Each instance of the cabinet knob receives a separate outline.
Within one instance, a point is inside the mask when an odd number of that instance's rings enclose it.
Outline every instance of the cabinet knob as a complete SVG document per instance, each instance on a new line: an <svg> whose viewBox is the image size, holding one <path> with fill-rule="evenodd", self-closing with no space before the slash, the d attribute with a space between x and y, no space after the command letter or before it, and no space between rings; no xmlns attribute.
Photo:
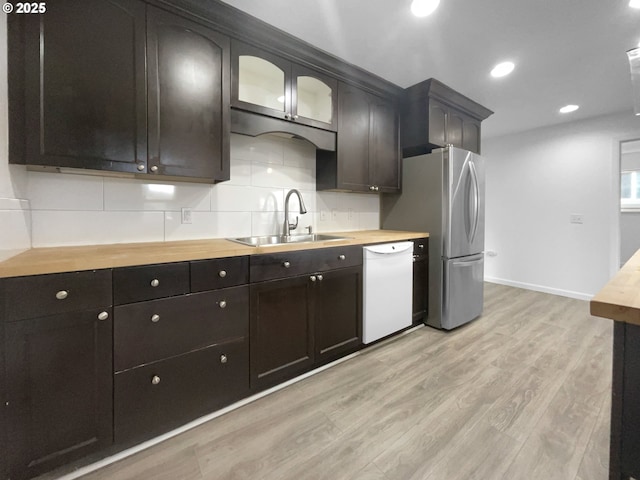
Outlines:
<svg viewBox="0 0 640 480"><path fill-rule="evenodd" d="M369 190L372 191L374 191L375 188L372 184L370 187L369 185Z"/></svg>
<svg viewBox="0 0 640 480"><path fill-rule="evenodd" d="M154 375L151 380L151 383L154 385L158 385L160 382L160 377L156 375Z"/></svg>
<svg viewBox="0 0 640 480"><path fill-rule="evenodd" d="M153 314L151 317L151 321L154 323L156 323L160 320L160 316L157 314Z"/></svg>
<svg viewBox="0 0 640 480"><path fill-rule="evenodd" d="M342 255L339 255L338 259L342 261L346 259L346 256L344 254L340 254Z"/></svg>
<svg viewBox="0 0 640 480"><path fill-rule="evenodd" d="M298 115L294 115L293 118L295 120L296 120L300 117Z"/></svg>
<svg viewBox="0 0 640 480"><path fill-rule="evenodd" d="M379 191L379 186L375 185L377 186L374 186L374 191L377 191L375 192Z"/></svg>
<svg viewBox="0 0 640 480"><path fill-rule="evenodd" d="M286 113L285 116L286 119L291 120L292 116L290 113Z"/></svg>
<svg viewBox="0 0 640 480"><path fill-rule="evenodd" d="M283 267L286 268L290 268L291 265L289 261L285 261L284 263L283 261Z"/></svg>
<svg viewBox="0 0 640 480"><path fill-rule="evenodd" d="M318 281L322 281L323 279L323 275L317 275L317 277Z"/></svg>
<svg viewBox="0 0 640 480"><path fill-rule="evenodd" d="M102 321L106 320L110 317L109 316L108 312L104 311L98 314L97 318Z"/></svg>
<svg viewBox="0 0 640 480"><path fill-rule="evenodd" d="M310 280L313 282L314 282L318 279L317 278L315 275L311 275L313 276L310 276Z"/></svg>
<svg viewBox="0 0 640 480"><path fill-rule="evenodd" d="M68 291L64 290L63 290L56 292L56 299L61 300L63 300L67 298L68 296Z"/></svg>
<svg viewBox="0 0 640 480"><path fill-rule="evenodd" d="M228 360L226 355L222 354L220 357L220 363L224 364L227 363Z"/></svg>
<svg viewBox="0 0 640 480"><path fill-rule="evenodd" d="M158 279L153 279L150 283L151 286L154 287L158 287L160 283Z"/></svg>
<svg viewBox="0 0 640 480"><path fill-rule="evenodd" d="M225 270L221 270L219 273L219 277L223 278L226 277L227 273Z"/></svg>
<svg viewBox="0 0 640 480"><path fill-rule="evenodd" d="M154 166L151 166L150 170L155 173L156 172L158 171L158 167L156 165L152 165Z"/></svg>
<svg viewBox="0 0 640 480"><path fill-rule="evenodd" d="M223 309L226 308L227 304L228 303L224 300L223 300L219 302L218 301L219 308Z"/></svg>
<svg viewBox="0 0 640 480"><path fill-rule="evenodd" d="M424 245L423 244L419 244L418 247L420 249L424 249Z"/></svg>
<svg viewBox="0 0 640 480"><path fill-rule="evenodd" d="M139 171L143 171L145 168L144 164L138 164L137 166L137 170Z"/></svg>

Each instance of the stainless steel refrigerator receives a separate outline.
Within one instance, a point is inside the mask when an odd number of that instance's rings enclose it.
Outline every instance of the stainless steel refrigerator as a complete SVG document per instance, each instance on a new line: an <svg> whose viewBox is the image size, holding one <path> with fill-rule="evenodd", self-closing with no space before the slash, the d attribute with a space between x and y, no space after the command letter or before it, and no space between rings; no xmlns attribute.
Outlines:
<svg viewBox="0 0 640 480"><path fill-rule="evenodd" d="M449 330L468 322L481 315L483 308L485 197L485 171L483 158L469 151L449 146L426 155L404 158L402 166L402 192L398 194L383 194L381 200L381 223L383 229L418 231L429 231L429 311L425 323L434 327Z"/></svg>

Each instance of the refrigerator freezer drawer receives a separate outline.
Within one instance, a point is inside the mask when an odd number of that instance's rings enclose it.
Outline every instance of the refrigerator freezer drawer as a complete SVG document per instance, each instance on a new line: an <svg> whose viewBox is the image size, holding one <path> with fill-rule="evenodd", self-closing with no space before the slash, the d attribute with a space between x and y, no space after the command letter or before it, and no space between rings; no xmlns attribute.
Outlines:
<svg viewBox="0 0 640 480"><path fill-rule="evenodd" d="M484 254L479 254L466 257L450 259L443 259L443 301L441 325L443 329L450 330L474 319L481 315L483 307Z"/></svg>

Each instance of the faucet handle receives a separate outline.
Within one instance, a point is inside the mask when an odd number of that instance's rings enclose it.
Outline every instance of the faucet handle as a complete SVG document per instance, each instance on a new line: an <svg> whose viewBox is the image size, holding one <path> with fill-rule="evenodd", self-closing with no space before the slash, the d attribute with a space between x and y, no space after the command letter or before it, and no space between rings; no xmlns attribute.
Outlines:
<svg viewBox="0 0 640 480"><path fill-rule="evenodd" d="M289 231L294 230L298 227L298 224L299 218L300 217L296 216L296 219L294 224L290 224L289 227Z"/></svg>

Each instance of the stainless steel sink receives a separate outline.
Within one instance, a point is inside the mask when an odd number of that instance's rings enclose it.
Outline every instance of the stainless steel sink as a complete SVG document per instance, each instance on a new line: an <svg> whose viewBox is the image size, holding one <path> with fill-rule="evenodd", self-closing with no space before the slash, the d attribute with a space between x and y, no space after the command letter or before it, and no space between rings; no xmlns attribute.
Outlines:
<svg viewBox="0 0 640 480"><path fill-rule="evenodd" d="M318 234L302 234L300 235L292 235L288 236L282 235L258 236L234 238L228 238L227 240L250 246L271 246L295 243L307 243L325 241L330 241L343 240L350 237L346 237Z"/></svg>

